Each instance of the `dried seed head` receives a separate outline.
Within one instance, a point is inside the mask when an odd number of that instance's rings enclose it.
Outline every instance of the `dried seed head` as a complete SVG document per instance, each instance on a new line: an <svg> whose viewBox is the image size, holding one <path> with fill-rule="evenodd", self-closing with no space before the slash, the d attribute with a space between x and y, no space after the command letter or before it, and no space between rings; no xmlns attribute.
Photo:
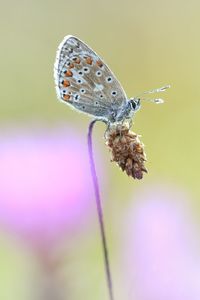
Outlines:
<svg viewBox="0 0 200 300"><path fill-rule="evenodd" d="M130 131L128 127L124 125L113 125L107 130L105 138L106 140L106 145L108 146L111 153L111 161L115 161L123 171L126 171L127 175L131 176L135 179L143 179L143 173L146 172L147 174L147 169L145 168L144 163L146 160L146 156L144 150L144 145L140 141L138 135Z"/></svg>

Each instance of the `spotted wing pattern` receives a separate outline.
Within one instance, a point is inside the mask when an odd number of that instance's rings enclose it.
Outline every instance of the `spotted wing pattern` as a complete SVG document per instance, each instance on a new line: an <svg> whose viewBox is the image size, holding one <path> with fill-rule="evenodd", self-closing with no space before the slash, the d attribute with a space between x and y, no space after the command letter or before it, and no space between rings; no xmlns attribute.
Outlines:
<svg viewBox="0 0 200 300"><path fill-rule="evenodd" d="M58 98L68 104L81 111L102 119L108 119L112 108L116 110L124 105L127 101L127 97L119 82L108 67L96 53L78 38L71 36L66 36L58 48L54 70L54 76Z"/></svg>

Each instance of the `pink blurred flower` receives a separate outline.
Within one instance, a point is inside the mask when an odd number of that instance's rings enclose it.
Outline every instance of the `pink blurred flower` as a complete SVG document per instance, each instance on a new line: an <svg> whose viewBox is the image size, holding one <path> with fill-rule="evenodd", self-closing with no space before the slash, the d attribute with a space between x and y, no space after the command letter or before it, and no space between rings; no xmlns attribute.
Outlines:
<svg viewBox="0 0 200 300"><path fill-rule="evenodd" d="M195 245L197 239L195 235L191 220L186 212L186 203L184 195L172 189L160 186L156 186L148 189L137 197L137 205L130 210L128 220L126 224L126 232L128 230L124 243L127 248L125 252L127 273L127 282L129 282L129 288L137 294L135 296L137 300L200 300L200 286L199 282L200 274L200 256L196 253L195 248L197 244Z"/></svg>
<svg viewBox="0 0 200 300"><path fill-rule="evenodd" d="M60 237L70 233L74 230L81 227L86 220L91 206L93 194L93 188L91 183L86 141L86 137L83 137L69 129L60 131L58 130L53 133L49 133L44 131L34 134L30 132L23 133L19 131L12 134L8 134L0 138L0 222L1 226L34 241L45 243L53 242Z"/></svg>

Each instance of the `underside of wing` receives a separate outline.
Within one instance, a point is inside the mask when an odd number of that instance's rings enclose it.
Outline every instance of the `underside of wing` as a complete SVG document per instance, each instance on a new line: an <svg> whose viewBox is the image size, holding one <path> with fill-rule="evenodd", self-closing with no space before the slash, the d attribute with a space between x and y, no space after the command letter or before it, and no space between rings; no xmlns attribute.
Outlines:
<svg viewBox="0 0 200 300"><path fill-rule="evenodd" d="M113 107L117 108L127 101L127 97L121 85L109 68L96 53L78 38L71 36L67 36L60 45L57 54L54 69L54 75L57 93L59 99L71 105L77 109L95 116L107 118Z"/></svg>

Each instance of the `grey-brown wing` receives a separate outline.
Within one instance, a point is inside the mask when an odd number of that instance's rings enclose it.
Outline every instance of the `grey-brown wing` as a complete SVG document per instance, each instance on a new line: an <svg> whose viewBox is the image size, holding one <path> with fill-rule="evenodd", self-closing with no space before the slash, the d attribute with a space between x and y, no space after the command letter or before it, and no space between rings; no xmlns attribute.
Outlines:
<svg viewBox="0 0 200 300"><path fill-rule="evenodd" d="M71 105L75 108L79 110L97 117L108 118L108 116L112 107L120 107L127 101L127 97L121 85L112 72L99 56L89 47L87 45L77 38L72 36L67 36L60 45L57 54L54 69L54 75L57 93L59 99Z"/></svg>

